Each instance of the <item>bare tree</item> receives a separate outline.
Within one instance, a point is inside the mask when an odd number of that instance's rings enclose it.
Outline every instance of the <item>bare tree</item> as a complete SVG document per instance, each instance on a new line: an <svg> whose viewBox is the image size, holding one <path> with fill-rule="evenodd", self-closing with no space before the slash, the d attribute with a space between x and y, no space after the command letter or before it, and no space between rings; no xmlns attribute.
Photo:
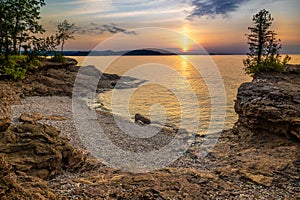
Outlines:
<svg viewBox="0 0 300 200"><path fill-rule="evenodd" d="M58 41L61 45L61 52L63 55L64 46L66 41L70 39L74 39L76 38L72 35L75 33L75 24L71 24L66 20L64 20L64 21L58 24L57 27L57 39Z"/></svg>

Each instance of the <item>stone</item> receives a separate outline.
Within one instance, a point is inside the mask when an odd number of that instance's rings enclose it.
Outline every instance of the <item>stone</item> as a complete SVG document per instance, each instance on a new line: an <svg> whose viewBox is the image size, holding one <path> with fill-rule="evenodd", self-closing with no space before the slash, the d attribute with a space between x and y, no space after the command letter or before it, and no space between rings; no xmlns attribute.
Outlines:
<svg viewBox="0 0 300 200"><path fill-rule="evenodd" d="M46 116L45 118L46 120L59 121L63 121L68 120L68 118L63 116L56 115L52 115L50 116Z"/></svg>
<svg viewBox="0 0 300 200"><path fill-rule="evenodd" d="M143 125L151 124L151 120L148 118L140 114L136 114L135 117L135 122L138 123L139 123Z"/></svg>
<svg viewBox="0 0 300 200"><path fill-rule="evenodd" d="M269 187L271 186L273 179L272 177L265 176L261 174L258 174L258 175L250 173L243 171L242 173L245 177L258 184Z"/></svg>
<svg viewBox="0 0 300 200"><path fill-rule="evenodd" d="M43 115L41 113L33 112L34 113L25 114L27 113L22 113L20 117L20 121L23 122L35 123L36 122L42 119L43 119Z"/></svg>

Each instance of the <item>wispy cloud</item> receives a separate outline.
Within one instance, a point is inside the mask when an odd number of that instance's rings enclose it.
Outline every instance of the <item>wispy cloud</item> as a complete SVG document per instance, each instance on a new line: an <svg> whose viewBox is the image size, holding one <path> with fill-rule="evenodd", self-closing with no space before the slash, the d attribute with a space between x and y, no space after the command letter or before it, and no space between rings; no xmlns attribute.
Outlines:
<svg viewBox="0 0 300 200"><path fill-rule="evenodd" d="M223 17L227 17L228 13L232 12L236 10L244 3L249 1L251 0L194 0L192 1L193 9L190 13L187 18L191 19L195 17L201 17L205 16L214 17L218 15L220 15Z"/></svg>
<svg viewBox="0 0 300 200"><path fill-rule="evenodd" d="M82 15L91 14L95 13L110 12L115 10L115 8L112 4L112 0L71 0L73 1L68 0L62 1L57 0L53 0L46 4L51 8L51 10L63 10L65 11L59 14L60 15L67 16Z"/></svg>
<svg viewBox="0 0 300 200"><path fill-rule="evenodd" d="M117 24L110 23L112 24L105 24L99 25L95 23L91 23L86 27L76 27L75 30L77 34L94 34L101 35L107 32L108 33L114 34L118 33L122 33L127 34L136 35L136 32L132 31L129 31L116 25Z"/></svg>
<svg viewBox="0 0 300 200"><path fill-rule="evenodd" d="M150 16L154 14L152 13L159 13L160 16L165 17L168 15L173 15L184 14L188 9L184 7L183 8L179 8L173 7L175 8L163 9L153 9L134 11L129 12L127 11L121 12L117 12L105 13L101 15L99 15L99 18L105 19L103 18L115 19L126 18L133 17L131 18L143 17L152 17ZM145 18L141 18L143 19Z"/></svg>

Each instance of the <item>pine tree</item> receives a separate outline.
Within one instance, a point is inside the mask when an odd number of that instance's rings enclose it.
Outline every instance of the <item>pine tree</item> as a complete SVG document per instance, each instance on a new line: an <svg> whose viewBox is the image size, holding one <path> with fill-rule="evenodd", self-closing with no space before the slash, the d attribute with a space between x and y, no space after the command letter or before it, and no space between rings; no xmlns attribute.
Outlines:
<svg viewBox="0 0 300 200"><path fill-rule="evenodd" d="M286 56L283 61L281 61L279 52L281 48L280 40L276 40L276 33L270 30L273 20L274 20L268 10L263 9L257 14L253 16L254 27L247 27L252 32L246 35L248 39L249 48L248 59L243 60L245 68L245 72L248 74L254 75L262 71L284 71L284 65L289 61L290 57Z"/></svg>

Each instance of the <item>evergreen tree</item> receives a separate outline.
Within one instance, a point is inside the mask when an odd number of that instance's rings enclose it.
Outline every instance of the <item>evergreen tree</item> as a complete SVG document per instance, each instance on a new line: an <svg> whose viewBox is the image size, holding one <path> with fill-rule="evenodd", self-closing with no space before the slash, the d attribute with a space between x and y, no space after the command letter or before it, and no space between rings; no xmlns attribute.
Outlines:
<svg viewBox="0 0 300 200"><path fill-rule="evenodd" d="M254 27L247 27L252 32L246 35L248 39L249 49L248 58L243 61L244 63L246 73L254 75L262 71L284 71L284 66L290 59L287 55L282 62L280 59L280 55L279 52L281 48L280 40L276 40L276 33L270 30L271 24L272 26L273 19L271 15L267 10L263 9L257 14L253 16Z"/></svg>

